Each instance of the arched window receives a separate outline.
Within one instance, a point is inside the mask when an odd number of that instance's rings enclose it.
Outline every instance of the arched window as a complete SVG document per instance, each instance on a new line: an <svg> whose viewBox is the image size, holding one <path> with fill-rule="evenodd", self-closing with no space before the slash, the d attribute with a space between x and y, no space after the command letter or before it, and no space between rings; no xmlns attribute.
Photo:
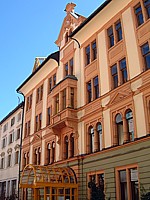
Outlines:
<svg viewBox="0 0 150 200"><path fill-rule="evenodd" d="M88 153L90 153L94 152L94 129L91 125L89 128L89 133L88 131L89 135L89 142L88 140L89 149Z"/></svg>
<svg viewBox="0 0 150 200"><path fill-rule="evenodd" d="M55 142L53 140L52 145L52 158L51 163L55 162Z"/></svg>
<svg viewBox="0 0 150 200"><path fill-rule="evenodd" d="M98 145L97 149L98 151L102 150L102 125L103 124L99 123L97 125L97 141Z"/></svg>
<svg viewBox="0 0 150 200"><path fill-rule="evenodd" d="M134 127L133 118L133 114L131 109L128 109L126 113L126 117L128 129L128 141L134 141Z"/></svg>
<svg viewBox="0 0 150 200"><path fill-rule="evenodd" d="M116 121L117 135L117 144L119 145L123 144L124 140L123 133L123 126L122 115L121 114L117 114L116 117Z"/></svg>
<svg viewBox="0 0 150 200"><path fill-rule="evenodd" d="M67 159L68 157L68 144L69 140L68 142L68 136L65 136L64 141L64 159Z"/></svg>
<svg viewBox="0 0 150 200"><path fill-rule="evenodd" d="M70 157L74 157L74 139L73 132L70 136Z"/></svg>
<svg viewBox="0 0 150 200"><path fill-rule="evenodd" d="M47 164L50 164L50 159L51 147L50 143L48 143L47 148Z"/></svg>

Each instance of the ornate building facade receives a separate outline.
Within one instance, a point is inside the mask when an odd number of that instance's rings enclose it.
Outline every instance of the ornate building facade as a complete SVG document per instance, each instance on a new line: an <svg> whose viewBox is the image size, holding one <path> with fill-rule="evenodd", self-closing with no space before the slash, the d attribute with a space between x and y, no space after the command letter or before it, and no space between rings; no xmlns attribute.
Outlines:
<svg viewBox="0 0 150 200"><path fill-rule="evenodd" d="M19 167L20 145L21 139L20 141L21 135L22 121L23 103L21 103L4 118L0 123L0 142L1 140L0 149L0 199L6 199L6 197L14 197L18 195Z"/></svg>
<svg viewBox="0 0 150 200"><path fill-rule="evenodd" d="M36 59L32 74L22 83L17 90L25 96L25 107L22 144L22 170L28 164L54 167L71 167L74 171L76 175L78 184L78 199L91 199L93 194L93 189L92 184L95 184L96 190L108 198L120 200L128 199L132 200L139 199L149 187L150 179L150 159L149 155L150 145L150 47L150 2L146 0L128 0L124 1L116 0L107 0L99 7L86 19L74 11L75 4L71 3L67 4L66 9L66 14L58 38L55 43L59 47L59 51L50 55L40 63L40 58ZM27 196L33 195L32 192ZM70 194L73 192L69 190Z"/></svg>

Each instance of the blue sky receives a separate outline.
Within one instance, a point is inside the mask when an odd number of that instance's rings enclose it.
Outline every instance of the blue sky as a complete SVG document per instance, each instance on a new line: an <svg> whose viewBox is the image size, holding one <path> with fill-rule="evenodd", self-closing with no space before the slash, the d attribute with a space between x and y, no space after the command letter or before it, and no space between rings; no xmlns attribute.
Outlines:
<svg viewBox="0 0 150 200"><path fill-rule="evenodd" d="M21 95L17 94L16 90L21 84L31 73L33 66L35 58L39 56L46 57L51 53L58 50L58 49L54 42L55 42L59 33L63 20L66 15L64 11L66 4L72 1L64 0L57 1L47 0L1 0L0 3L1 12L0 13L0 26L1 24L0 33L0 96L0 121L12 110L18 105L18 97L22 100ZM71 2L76 3L75 11L83 16L87 17L101 5L105 0L75 0Z"/></svg>

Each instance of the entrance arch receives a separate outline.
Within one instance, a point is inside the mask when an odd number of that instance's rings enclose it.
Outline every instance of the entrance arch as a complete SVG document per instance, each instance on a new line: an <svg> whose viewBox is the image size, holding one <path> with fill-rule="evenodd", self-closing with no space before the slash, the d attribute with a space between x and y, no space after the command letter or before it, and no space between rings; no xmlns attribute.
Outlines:
<svg viewBox="0 0 150 200"><path fill-rule="evenodd" d="M67 167L56 167L44 166L34 165L28 164L23 170L20 181L20 187L22 192L21 195L21 199L24 200L77 200L78 198L78 186L76 176L74 172L71 168Z"/></svg>

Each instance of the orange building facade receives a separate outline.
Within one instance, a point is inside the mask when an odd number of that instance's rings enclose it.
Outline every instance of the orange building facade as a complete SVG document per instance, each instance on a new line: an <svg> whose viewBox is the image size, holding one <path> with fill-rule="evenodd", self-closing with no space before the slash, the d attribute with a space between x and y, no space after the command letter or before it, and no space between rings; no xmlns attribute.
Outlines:
<svg viewBox="0 0 150 200"><path fill-rule="evenodd" d="M150 45L150 2L147 0L127 0L125 1L115 0L106 1L86 19L74 11L75 4L69 2L66 7L66 14L58 38L55 43L59 47L59 51L54 53L43 59L36 58L32 74L27 78L17 90L25 96L25 104L22 145L22 158L21 162L22 170L28 164L55 167L71 167L76 174L78 186L78 199L93 199L93 183L95 185L98 196L103 195L102 199L106 198L121 200L137 200L148 192L150 180L150 161L149 157L150 143ZM75 199L72 197L67 197L63 199Z"/></svg>

